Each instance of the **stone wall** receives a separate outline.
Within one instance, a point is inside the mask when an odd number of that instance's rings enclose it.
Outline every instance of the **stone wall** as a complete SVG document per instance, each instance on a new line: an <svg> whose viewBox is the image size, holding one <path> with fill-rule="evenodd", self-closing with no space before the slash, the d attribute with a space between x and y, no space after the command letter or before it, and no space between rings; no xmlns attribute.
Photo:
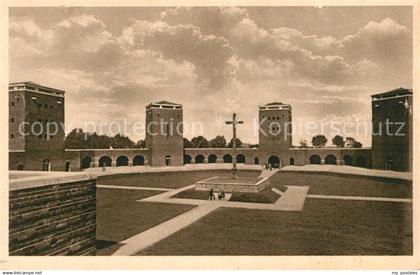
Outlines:
<svg viewBox="0 0 420 275"><path fill-rule="evenodd" d="M9 255L96 255L95 243L96 235L96 179L92 176L81 173L47 173L38 172L34 177L34 173L25 175L25 172L12 172L9 193Z"/></svg>
<svg viewBox="0 0 420 275"><path fill-rule="evenodd" d="M237 183L229 183L229 181L223 182L222 178L215 177L213 178L197 182L195 185L195 190L208 190L212 189L216 192L220 192L222 191L231 193L232 192L258 193L262 191L267 188L270 184L270 178L265 178L261 179L256 183L252 184L246 183L241 183L239 179Z"/></svg>

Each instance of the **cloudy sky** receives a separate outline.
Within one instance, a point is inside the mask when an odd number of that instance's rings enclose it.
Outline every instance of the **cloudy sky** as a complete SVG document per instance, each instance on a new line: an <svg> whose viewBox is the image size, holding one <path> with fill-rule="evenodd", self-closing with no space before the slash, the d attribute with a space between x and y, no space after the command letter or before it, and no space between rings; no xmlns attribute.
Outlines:
<svg viewBox="0 0 420 275"><path fill-rule="evenodd" d="M231 137L231 129L219 122L230 117L234 110L245 123L238 131L239 139L253 144L259 140L253 129L259 105L275 101L292 105L295 126L294 145L302 138L311 139L311 134L299 131L298 127L306 127L308 123L348 125L357 122L369 124L371 118L370 95L400 87L412 88L412 10L408 7L335 7L325 8L272 7L148 8L13 8L9 9L10 21L10 81L30 81L66 90L66 123L68 128L85 127L83 123L145 122L145 105L153 101L165 100L184 104L184 120L187 124L185 136L190 138L194 134L187 128L193 122L204 122L204 136L211 138L218 134ZM348 126L347 131L366 146L370 146L370 135ZM125 134L136 140L143 138L143 134L128 130ZM332 128L327 125L324 130L320 128L315 131L322 132L331 140Z"/></svg>

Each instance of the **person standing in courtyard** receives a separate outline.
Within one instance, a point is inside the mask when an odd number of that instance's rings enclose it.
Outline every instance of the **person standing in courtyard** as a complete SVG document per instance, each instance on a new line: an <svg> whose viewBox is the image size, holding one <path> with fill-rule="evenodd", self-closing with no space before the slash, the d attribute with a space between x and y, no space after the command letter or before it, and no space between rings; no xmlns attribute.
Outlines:
<svg viewBox="0 0 420 275"><path fill-rule="evenodd" d="M225 198L225 192L224 191L220 191L222 192L218 195L218 199L220 200L224 200Z"/></svg>
<svg viewBox="0 0 420 275"><path fill-rule="evenodd" d="M211 188L209 192L209 200L216 200L216 197L215 197L213 189Z"/></svg>

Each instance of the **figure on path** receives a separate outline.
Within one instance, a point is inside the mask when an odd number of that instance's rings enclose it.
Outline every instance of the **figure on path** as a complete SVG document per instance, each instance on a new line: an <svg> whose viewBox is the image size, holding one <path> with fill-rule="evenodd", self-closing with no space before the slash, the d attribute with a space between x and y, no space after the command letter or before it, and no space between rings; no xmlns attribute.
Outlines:
<svg viewBox="0 0 420 275"><path fill-rule="evenodd" d="M222 192L218 195L218 199L220 200L224 200L225 198L225 192L224 191L220 191Z"/></svg>
<svg viewBox="0 0 420 275"><path fill-rule="evenodd" d="M214 194L213 188L211 188L209 192L209 200L216 200L216 198Z"/></svg>

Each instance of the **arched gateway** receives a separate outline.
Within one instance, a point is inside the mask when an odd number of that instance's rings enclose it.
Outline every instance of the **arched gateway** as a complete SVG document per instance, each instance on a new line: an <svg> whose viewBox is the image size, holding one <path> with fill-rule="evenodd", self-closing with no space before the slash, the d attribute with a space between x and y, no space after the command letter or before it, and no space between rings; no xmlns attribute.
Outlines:
<svg viewBox="0 0 420 275"><path fill-rule="evenodd" d="M274 155L273 155L269 157L268 162L271 166L271 167L276 168L280 168L280 161L279 157L278 157Z"/></svg>

